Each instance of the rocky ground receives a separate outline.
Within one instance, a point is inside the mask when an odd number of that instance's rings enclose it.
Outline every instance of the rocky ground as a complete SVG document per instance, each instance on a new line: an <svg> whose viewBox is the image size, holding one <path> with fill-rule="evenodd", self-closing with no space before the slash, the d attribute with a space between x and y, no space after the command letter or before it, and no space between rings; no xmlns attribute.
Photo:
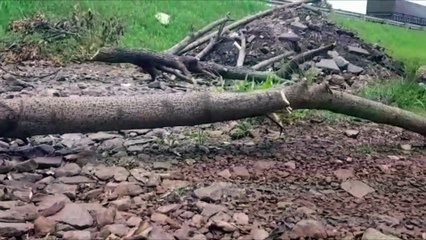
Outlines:
<svg viewBox="0 0 426 240"><path fill-rule="evenodd" d="M257 119L196 126L143 130L38 136L31 138L28 144L18 139L0 139L0 239L267 239L426 239L426 151L424 137L396 128L359 120L335 120L310 117L286 126L283 134L267 120ZM132 95L184 91L196 91L208 89L207 85L194 89L189 84L178 82L148 82L149 77L132 68L99 64L72 64L60 68L39 62L3 67L9 71L22 74L43 75L59 69L58 73L44 78L34 77L19 77L1 71L1 98L25 98L31 96L82 96ZM276 39L277 34L284 34L277 21L286 21L297 12L289 10L292 15L280 13L279 17L266 18L250 25L254 38L251 53L247 61L253 63L272 56L280 43L260 44L257 40L273 29L275 35L266 39ZM384 61L373 62L372 57L363 57L338 47L337 53L365 70L359 74L347 73L347 69L336 72L323 72L321 76L349 76L348 79L358 80L364 76L381 75L371 69L398 74ZM211 60L231 65L237 60L223 53L235 48L222 46L209 55ZM308 43L315 47L320 41L312 42L310 30L299 32L302 52ZM320 24L322 29L332 29L331 25L315 20L318 16L310 14L312 24ZM346 43L360 43L359 47L373 53L373 48L357 39ZM323 59L337 59L330 53L310 63L315 65ZM348 33L339 34L333 29L333 38L348 39ZM311 26L306 17L300 17L302 25ZM232 137L243 131L248 135L238 139ZM266 53L260 54L262 47Z"/></svg>

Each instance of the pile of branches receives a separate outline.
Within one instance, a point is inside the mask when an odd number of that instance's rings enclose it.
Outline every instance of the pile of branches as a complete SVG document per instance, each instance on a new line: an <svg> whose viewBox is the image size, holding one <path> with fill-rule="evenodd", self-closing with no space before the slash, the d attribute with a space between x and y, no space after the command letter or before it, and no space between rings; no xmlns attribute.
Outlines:
<svg viewBox="0 0 426 240"><path fill-rule="evenodd" d="M246 48L246 41L243 30L239 31L239 34L235 36L235 43L239 49L239 56L235 66L226 66L212 62L201 61L224 36L233 30L252 21L270 14L277 10L298 6L308 1L302 1L278 6L258 13L226 25L227 22L231 21L228 14L224 17L211 23L198 31L190 34L180 42L164 52L156 52L146 49L101 48L89 61L94 61L110 63L131 63L141 68L151 75L152 81L156 80L157 72L161 71L174 74L179 78L188 82L195 83L196 81L192 78L192 74L203 74L203 77L220 77L228 79L249 79L260 82L270 78L279 81L284 81L296 69L299 64L334 48L335 44L325 45L315 49L293 56L291 60L277 72L267 72L259 71L259 69L272 64L294 54L294 52L287 52L258 63L253 66L243 66ZM183 55L188 51L201 45L207 42L209 42L204 49L195 56L191 56ZM216 31L210 32L216 28Z"/></svg>
<svg viewBox="0 0 426 240"><path fill-rule="evenodd" d="M118 18L113 17L108 19L104 19L90 9L85 10L81 9L79 5L75 5L74 10L68 17L61 19L52 19L40 12L38 12L27 18L14 20L9 23L7 30L13 33L14 38L3 41L3 45L7 45L3 51L8 58L2 61L14 62L32 60L36 60L48 58L47 49L52 48L65 51L61 46L62 44L67 46L67 48L74 48L72 52L75 58L86 58L88 53L100 47L116 44L120 38L124 34L125 28ZM25 53L28 49L39 54L31 54ZM74 42L78 46L70 46L70 42ZM79 49L85 54L78 54Z"/></svg>

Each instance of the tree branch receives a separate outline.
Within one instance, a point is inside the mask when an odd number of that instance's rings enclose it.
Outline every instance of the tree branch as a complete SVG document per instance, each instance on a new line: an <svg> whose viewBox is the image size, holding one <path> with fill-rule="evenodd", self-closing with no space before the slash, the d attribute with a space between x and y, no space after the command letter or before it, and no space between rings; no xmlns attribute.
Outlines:
<svg viewBox="0 0 426 240"><path fill-rule="evenodd" d="M165 51L165 53L170 54L175 54L177 53L184 48L189 44L195 40L199 38L217 26L221 25L222 24L226 24L226 22L230 21L230 13L227 13L224 17L213 22L207 25L198 31L194 33L191 33L178 43L173 46L169 49Z"/></svg>
<svg viewBox="0 0 426 240"><path fill-rule="evenodd" d="M255 70L258 70L269 65L281 60L294 54L294 51L289 51L291 52L286 52L282 54L280 54L276 56L269 59L267 59L258 63L257 64L252 66L251 68Z"/></svg>
<svg viewBox="0 0 426 240"><path fill-rule="evenodd" d="M305 52L297 55L286 64L286 65L276 72L277 75L285 79L289 79L292 73L294 73L298 68L299 70L299 64L301 64L307 61L311 60L316 56L323 54L323 53L333 49L337 45L334 43L322 47Z"/></svg>
<svg viewBox="0 0 426 240"><path fill-rule="evenodd" d="M221 38L223 31L224 26L225 28L225 23L227 22L225 22L221 24L217 33L214 38L212 38L207 46L199 53L195 56L202 61L213 48L221 39Z"/></svg>

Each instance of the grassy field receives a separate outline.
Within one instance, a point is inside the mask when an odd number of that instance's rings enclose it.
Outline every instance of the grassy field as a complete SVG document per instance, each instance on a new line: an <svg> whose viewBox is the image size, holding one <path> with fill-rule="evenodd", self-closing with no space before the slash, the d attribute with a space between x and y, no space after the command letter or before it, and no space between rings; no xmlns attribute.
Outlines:
<svg viewBox="0 0 426 240"><path fill-rule="evenodd" d="M372 43L376 43L385 48L390 55L404 62L405 66L410 78L420 65L426 65L426 31L414 30L396 26L377 23L365 21L361 19L352 18L335 15L331 17L335 22L344 27L358 32L359 36L363 39Z"/></svg>
<svg viewBox="0 0 426 240"><path fill-rule="evenodd" d="M361 19L353 18L335 15L330 18L338 24L348 29L350 29L358 33L360 37L368 42L376 43L385 48L388 54L397 59L403 62L406 68L406 75L404 80L384 81L379 81L363 88L359 93L361 96L412 111L426 116L426 88L415 83L415 73L419 66L426 65L426 36L426 31L421 31L395 26L365 21Z"/></svg>
<svg viewBox="0 0 426 240"><path fill-rule="evenodd" d="M233 1L213 1L193 0L189 1L163 0L138 0L116 1L74 0L60 1L56 0L42 1L20 0L6 0L0 2L0 36L4 36L7 25L11 20L19 19L39 11L46 14L48 17L57 18L68 16L73 11L74 5L78 3L83 10L92 9L103 18L117 17L122 22L125 27L125 34L121 40L119 45L130 47L143 47L158 50L162 50L168 48L188 34L192 27L197 29L216 19L220 18L230 11L232 18L240 18L262 9L267 6L260 2L247 0ZM166 26L162 25L154 16L157 12L163 12L169 14L171 18L170 24Z"/></svg>

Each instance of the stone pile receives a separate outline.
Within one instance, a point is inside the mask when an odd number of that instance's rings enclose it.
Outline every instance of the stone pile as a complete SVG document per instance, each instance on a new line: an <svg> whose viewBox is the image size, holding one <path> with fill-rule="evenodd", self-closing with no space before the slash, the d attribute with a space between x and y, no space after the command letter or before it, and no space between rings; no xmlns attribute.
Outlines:
<svg viewBox="0 0 426 240"><path fill-rule="evenodd" d="M214 50L207 56L206 60L228 65L235 66L238 57L239 49L234 45L235 41L239 42L238 33L243 29L247 42L247 48L244 66L250 66L285 52L293 51L297 54L329 44L336 43L335 49L305 62L300 65L301 72L295 72L294 79L299 79L307 76L320 80L330 80L335 78L332 74L337 74L344 78L345 84L350 86L358 81L364 82L370 80L391 78L403 74L403 66L401 62L395 61L386 54L384 49L376 44L371 44L364 41L351 31L342 28L331 22L325 16L304 8L293 8L279 11L270 16L256 20L228 34L222 42L218 43ZM277 70L283 65L280 61L271 66L262 70ZM194 55L205 47L204 45L188 54Z"/></svg>

